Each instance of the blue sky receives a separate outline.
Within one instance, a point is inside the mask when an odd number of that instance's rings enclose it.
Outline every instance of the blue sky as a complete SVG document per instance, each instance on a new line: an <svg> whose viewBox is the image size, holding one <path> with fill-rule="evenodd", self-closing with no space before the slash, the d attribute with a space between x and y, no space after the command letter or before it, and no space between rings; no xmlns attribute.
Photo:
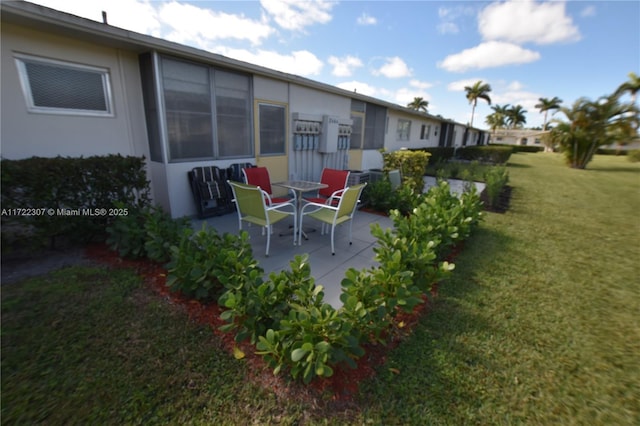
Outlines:
<svg viewBox="0 0 640 426"><path fill-rule="evenodd" d="M107 12L109 24L301 76L403 105L419 95L429 101L429 112L464 123L469 121L472 112L463 88L479 80L490 83L492 104L521 104L527 111L527 126L540 126L544 117L534 107L540 97L559 96L567 106L583 95L592 99L612 92L626 80L629 72L640 74L640 1L559 1L545 2L525 0L501 2L475 1L309 1L292 0L222 1L70 0L32 0L39 4L99 21L103 10ZM474 119L475 127L486 128L485 116L493 111L480 99Z"/></svg>

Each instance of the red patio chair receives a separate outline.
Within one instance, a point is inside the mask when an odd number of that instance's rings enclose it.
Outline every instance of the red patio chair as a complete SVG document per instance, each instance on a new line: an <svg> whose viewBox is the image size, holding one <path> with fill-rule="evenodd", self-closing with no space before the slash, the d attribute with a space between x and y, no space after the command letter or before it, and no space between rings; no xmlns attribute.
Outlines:
<svg viewBox="0 0 640 426"><path fill-rule="evenodd" d="M350 173L348 170L342 170L327 168L323 168L320 182L328 185L328 187L318 191L318 195L315 197L304 197L305 201L323 204L330 204L334 206L338 204L339 198L346 187Z"/></svg>
<svg viewBox="0 0 640 426"><path fill-rule="evenodd" d="M242 170L244 177L246 183L252 185L259 186L262 190L266 192L267 196L265 200L268 206L276 204L291 202L291 198L283 197L272 197L272 188L269 173L267 167L251 167L249 168L243 168Z"/></svg>

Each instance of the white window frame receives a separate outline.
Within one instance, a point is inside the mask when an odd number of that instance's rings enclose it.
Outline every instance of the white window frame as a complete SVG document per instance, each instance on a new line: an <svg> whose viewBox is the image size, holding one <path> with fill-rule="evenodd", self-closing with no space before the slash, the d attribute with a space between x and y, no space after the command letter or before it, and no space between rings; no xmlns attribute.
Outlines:
<svg viewBox="0 0 640 426"><path fill-rule="evenodd" d="M260 148L260 155L265 157L270 156L281 156L286 155L287 147L287 105L270 102L257 102L257 111L258 129ZM262 152L263 142L262 138L263 134L263 123L261 120L261 107L276 108L282 110L284 121L283 120L282 135L283 141L282 146L282 150L277 152L273 152L265 153Z"/></svg>
<svg viewBox="0 0 640 426"><path fill-rule="evenodd" d="M422 124L421 129L421 135L420 139L423 140L427 140L430 138L431 128L431 124Z"/></svg>
<svg viewBox="0 0 640 426"><path fill-rule="evenodd" d="M403 119L398 119L397 124L397 132L396 137L398 141L410 141L411 125L411 120Z"/></svg>
<svg viewBox="0 0 640 426"><path fill-rule="evenodd" d="M109 70L104 68L45 58L22 54L15 54L14 57L18 71L20 82L27 106L28 111L34 113L85 116L110 117L114 117L113 101ZM28 63L34 63L71 69L78 71L84 71L99 74L101 77L105 100L105 110L92 110L41 106L35 105L32 92L26 65Z"/></svg>

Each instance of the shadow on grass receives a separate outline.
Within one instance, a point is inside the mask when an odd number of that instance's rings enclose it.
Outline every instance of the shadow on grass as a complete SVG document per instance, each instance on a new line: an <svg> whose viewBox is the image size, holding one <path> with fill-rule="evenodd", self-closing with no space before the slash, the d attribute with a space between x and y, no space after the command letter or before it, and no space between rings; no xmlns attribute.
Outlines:
<svg viewBox="0 0 640 426"><path fill-rule="evenodd" d="M590 166L589 164L585 170L590 171L596 172L617 173L640 173L640 167L635 167L631 166L625 167L606 167Z"/></svg>
<svg viewBox="0 0 640 426"><path fill-rule="evenodd" d="M507 162L507 164L506 165L511 168L519 168L517 169L531 168L532 166L527 164L523 164L517 163Z"/></svg>
<svg viewBox="0 0 640 426"><path fill-rule="evenodd" d="M387 363L380 368L376 377L362 386L362 407L364 416L379 419L382 424L419 424L427 418L434 424L456 423L460 424L470 420L482 408L482 375L499 375L502 366L496 364L484 348L479 348L469 342L494 334L491 324L478 313L487 299L482 295L488 290L482 287L476 273L478 262L497 258L500 253L509 251L510 239L498 231L481 226L467 242L463 251L455 261L456 265L452 278L440 286L439 294L410 337L389 355Z"/></svg>

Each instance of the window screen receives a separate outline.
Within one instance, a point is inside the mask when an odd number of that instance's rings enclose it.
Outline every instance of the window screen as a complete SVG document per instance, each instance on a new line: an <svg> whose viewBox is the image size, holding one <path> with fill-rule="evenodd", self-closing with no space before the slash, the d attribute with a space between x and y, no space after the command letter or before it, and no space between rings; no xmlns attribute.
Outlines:
<svg viewBox="0 0 640 426"><path fill-rule="evenodd" d="M41 112L88 115L112 115L111 98L108 70L104 69L24 56L20 56L16 58L22 85L29 110L33 112Z"/></svg>
<svg viewBox="0 0 640 426"><path fill-rule="evenodd" d="M384 147L384 139L386 124L386 108L374 104L366 103L365 121L364 144L364 149L379 149Z"/></svg>
<svg viewBox="0 0 640 426"><path fill-rule="evenodd" d="M207 65L163 57L161 74L170 161L243 157L251 156L253 152L251 97L250 76L216 69Z"/></svg>
<svg viewBox="0 0 640 426"><path fill-rule="evenodd" d="M220 70L215 70L215 89L218 155L222 158L248 156L252 155L251 116L251 104L250 83L249 76Z"/></svg>
<svg viewBox="0 0 640 426"><path fill-rule="evenodd" d="M410 135L411 121L403 119L398 119L397 128L397 140L402 141L407 141L410 139Z"/></svg>
<svg viewBox="0 0 640 426"><path fill-rule="evenodd" d="M266 155L285 154L286 146L285 131L286 123L285 110L284 106L265 104L259 104L259 113L260 155Z"/></svg>
<svg viewBox="0 0 640 426"><path fill-rule="evenodd" d="M363 126L364 122L364 118L362 114L356 114L352 113L351 118L353 122L352 127L352 132L350 138L350 149L362 149Z"/></svg>
<svg viewBox="0 0 640 426"><path fill-rule="evenodd" d="M162 65L165 109L170 159L180 159L213 158L213 138L211 98L209 79L209 71L207 67L179 61L164 59Z"/></svg>

